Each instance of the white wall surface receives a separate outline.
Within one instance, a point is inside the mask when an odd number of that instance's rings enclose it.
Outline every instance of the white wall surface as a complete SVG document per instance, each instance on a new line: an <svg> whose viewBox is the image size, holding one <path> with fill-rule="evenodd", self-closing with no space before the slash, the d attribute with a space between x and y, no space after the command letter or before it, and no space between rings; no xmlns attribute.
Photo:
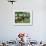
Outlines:
<svg viewBox="0 0 46 46"><path fill-rule="evenodd" d="M46 40L46 0L17 0L16 3L13 4L13 6L13 8L11 3L10 3L6 0L0 0L0 40L12 40L10 39L15 40L15 38L16 38L18 33L21 32L25 32L31 35L31 38L34 40L38 40L36 41L44 40L42 41ZM13 24L14 16L14 12L17 10L30 10L28 11L33 10L33 25L31 26L16 26Z"/></svg>

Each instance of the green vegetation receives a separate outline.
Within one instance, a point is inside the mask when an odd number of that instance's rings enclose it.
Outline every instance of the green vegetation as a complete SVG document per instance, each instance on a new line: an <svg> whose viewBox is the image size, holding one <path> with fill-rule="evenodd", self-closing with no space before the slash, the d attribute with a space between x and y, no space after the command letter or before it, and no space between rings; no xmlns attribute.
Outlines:
<svg viewBox="0 0 46 46"><path fill-rule="evenodd" d="M30 13L28 12L15 12L15 23L30 23Z"/></svg>

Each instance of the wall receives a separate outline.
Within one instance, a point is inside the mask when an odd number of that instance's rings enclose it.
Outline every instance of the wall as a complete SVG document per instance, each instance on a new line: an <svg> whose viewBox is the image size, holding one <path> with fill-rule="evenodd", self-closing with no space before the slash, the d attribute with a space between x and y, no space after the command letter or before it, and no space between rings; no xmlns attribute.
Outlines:
<svg viewBox="0 0 46 46"><path fill-rule="evenodd" d="M46 35L45 37L46 33L46 20L45 22L46 18L46 2L45 4L46 1L44 0L17 0L16 3L13 4L13 5L9 2L6 1L8 0L0 0L0 40L9 40L13 39L14 40L17 36L18 32L25 32L31 35L31 38L38 41L43 40L43 41L46 40ZM33 25L31 26L16 26L13 24L14 16L14 12L17 10L33 10Z"/></svg>

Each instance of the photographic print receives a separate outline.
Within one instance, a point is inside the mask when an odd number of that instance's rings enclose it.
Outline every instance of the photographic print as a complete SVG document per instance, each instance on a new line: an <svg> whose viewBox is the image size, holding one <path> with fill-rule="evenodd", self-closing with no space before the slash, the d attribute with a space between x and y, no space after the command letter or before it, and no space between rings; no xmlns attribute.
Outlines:
<svg viewBox="0 0 46 46"><path fill-rule="evenodd" d="M22 11L16 11L15 14L15 25L32 25L32 12Z"/></svg>

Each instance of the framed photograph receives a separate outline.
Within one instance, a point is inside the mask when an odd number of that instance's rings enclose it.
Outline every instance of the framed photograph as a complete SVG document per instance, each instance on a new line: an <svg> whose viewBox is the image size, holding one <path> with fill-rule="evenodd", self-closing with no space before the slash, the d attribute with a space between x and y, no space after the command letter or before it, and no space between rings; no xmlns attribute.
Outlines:
<svg viewBox="0 0 46 46"><path fill-rule="evenodd" d="M32 14L32 11L16 11L15 14L15 25L32 25L32 20L33 22L32 16L33 18Z"/></svg>

